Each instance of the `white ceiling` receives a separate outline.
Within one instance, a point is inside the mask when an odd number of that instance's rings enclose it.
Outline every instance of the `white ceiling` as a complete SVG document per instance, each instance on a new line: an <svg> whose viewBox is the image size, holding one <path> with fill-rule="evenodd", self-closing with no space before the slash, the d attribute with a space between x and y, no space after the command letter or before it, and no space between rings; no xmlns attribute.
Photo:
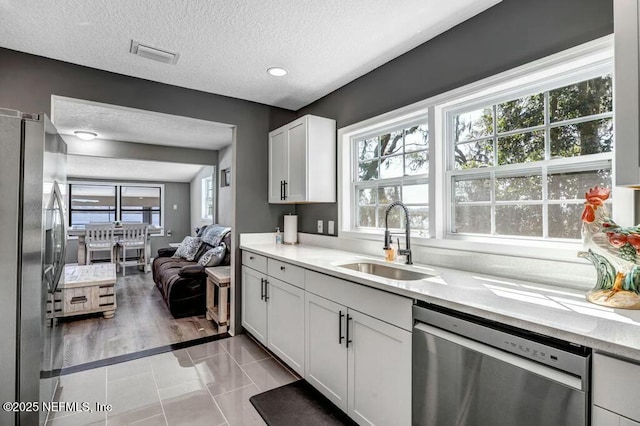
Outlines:
<svg viewBox="0 0 640 426"><path fill-rule="evenodd" d="M218 1L212 0L55 0L0 0L0 46L91 67L146 79L296 110L312 102L495 4L501 0L348 0L297 1L291 0ZM177 65L168 65L132 55L129 51L131 39L158 48L181 53ZM289 70L287 77L275 78L265 73L269 66L280 66Z"/></svg>
<svg viewBox="0 0 640 426"><path fill-rule="evenodd" d="M189 182L202 169L202 165L134 160L96 157L72 155L67 155L67 174L69 178L110 179L140 181L186 182Z"/></svg>
<svg viewBox="0 0 640 426"><path fill-rule="evenodd" d="M75 130L85 130L94 132L98 134L98 138L139 143L211 150L216 150L232 144L232 131L230 126L225 124L185 117L98 103L75 99L54 96L52 103L52 120L60 134L67 135L73 135Z"/></svg>

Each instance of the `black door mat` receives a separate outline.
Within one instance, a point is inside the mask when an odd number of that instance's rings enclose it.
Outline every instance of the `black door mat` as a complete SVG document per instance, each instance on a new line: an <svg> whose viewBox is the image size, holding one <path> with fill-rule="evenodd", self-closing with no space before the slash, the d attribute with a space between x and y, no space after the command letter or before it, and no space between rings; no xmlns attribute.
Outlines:
<svg viewBox="0 0 640 426"><path fill-rule="evenodd" d="M270 426L286 426L303 425L307 426L342 425L355 425L357 424L323 395L304 380L299 380L291 383L251 397L250 401L264 420Z"/></svg>

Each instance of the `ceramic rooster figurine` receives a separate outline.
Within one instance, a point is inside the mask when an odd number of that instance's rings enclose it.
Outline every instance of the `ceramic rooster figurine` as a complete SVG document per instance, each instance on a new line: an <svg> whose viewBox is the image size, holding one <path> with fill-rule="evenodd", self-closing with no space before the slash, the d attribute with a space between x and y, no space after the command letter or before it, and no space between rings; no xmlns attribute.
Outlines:
<svg viewBox="0 0 640 426"><path fill-rule="evenodd" d="M610 214L604 202L610 197L610 189L597 186L591 189L585 195L586 200L582 216L582 236L584 247L589 250L578 255L590 260L597 269L597 286L587 294L587 299L596 304L619 308L634 309L640 309L640 226L624 227L619 226L611 219Z"/></svg>

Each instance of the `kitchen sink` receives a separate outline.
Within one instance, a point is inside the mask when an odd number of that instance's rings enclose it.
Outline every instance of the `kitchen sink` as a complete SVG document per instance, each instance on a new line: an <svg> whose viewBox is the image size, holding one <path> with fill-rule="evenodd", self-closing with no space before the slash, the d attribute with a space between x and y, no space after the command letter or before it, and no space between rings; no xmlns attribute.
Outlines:
<svg viewBox="0 0 640 426"><path fill-rule="evenodd" d="M434 277L434 275L423 273L413 271L390 266L367 262L361 262L357 263L354 263L339 265L341 267L353 270L360 272L396 280L409 281L419 280Z"/></svg>

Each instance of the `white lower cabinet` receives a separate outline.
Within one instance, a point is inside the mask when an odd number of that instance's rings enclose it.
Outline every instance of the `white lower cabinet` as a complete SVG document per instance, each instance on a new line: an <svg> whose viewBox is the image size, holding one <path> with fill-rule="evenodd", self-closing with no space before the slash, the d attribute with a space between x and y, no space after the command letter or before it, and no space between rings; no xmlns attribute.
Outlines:
<svg viewBox="0 0 640 426"><path fill-rule="evenodd" d="M383 425L410 425L411 418L411 333L407 331L313 294L306 292L306 354L305 379L360 424Z"/></svg>
<svg viewBox="0 0 640 426"><path fill-rule="evenodd" d="M267 289L267 347L299 374L304 376L304 290L274 278L268 276Z"/></svg>
<svg viewBox="0 0 640 426"><path fill-rule="evenodd" d="M594 405L592 408L592 417L591 421L593 426L640 426L640 423L636 422L612 412L604 409L600 407Z"/></svg>
<svg viewBox="0 0 640 426"><path fill-rule="evenodd" d="M592 426L640 426L640 406L637 402L637 396L640 391L638 380L640 376L640 365L638 364L599 353L594 353L592 360Z"/></svg>
<svg viewBox="0 0 640 426"><path fill-rule="evenodd" d="M242 326L246 329L263 345L267 345L267 306L264 300L264 290L266 275L246 266L242 266Z"/></svg>
<svg viewBox="0 0 640 426"><path fill-rule="evenodd" d="M345 322L347 308L331 301L307 292L305 296L305 312L306 316L305 323L305 379L343 411L347 412L347 371L348 355L345 346L345 335L346 331Z"/></svg>

